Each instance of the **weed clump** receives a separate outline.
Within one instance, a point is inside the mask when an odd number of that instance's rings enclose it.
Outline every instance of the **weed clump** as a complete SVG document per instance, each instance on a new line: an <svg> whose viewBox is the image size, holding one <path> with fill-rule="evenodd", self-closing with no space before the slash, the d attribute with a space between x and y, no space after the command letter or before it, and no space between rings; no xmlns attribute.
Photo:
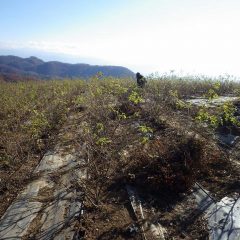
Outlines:
<svg viewBox="0 0 240 240"><path fill-rule="evenodd" d="M203 151L203 143L198 140L184 136L178 136L180 140L165 136L148 142L143 149L139 146L130 152L131 156L129 160L131 162L126 171L128 180L132 184L136 184L149 191L157 192L161 191L178 193L187 190L193 183L196 179L198 171L204 166L203 161L204 156Z"/></svg>

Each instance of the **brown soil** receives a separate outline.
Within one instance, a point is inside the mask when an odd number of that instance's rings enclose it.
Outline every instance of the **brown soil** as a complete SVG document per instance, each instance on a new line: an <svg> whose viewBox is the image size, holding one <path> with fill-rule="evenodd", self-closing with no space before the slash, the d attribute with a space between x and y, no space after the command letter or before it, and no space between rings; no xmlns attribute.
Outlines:
<svg viewBox="0 0 240 240"><path fill-rule="evenodd" d="M80 119L78 118L81 117L81 113L75 114L69 116L69 120L62 126L61 131L55 130L51 133L51 137L42 141L45 144L41 146L41 150L36 153L33 152L23 160L25 162L17 162L13 164L5 166L0 169L0 219L8 207L17 196L20 191L30 182L36 177L33 173L34 170L46 152L56 146L56 144L61 144L64 148L64 146L68 147L70 142L72 144L74 137L70 134L75 132L76 124L76 119Z"/></svg>
<svg viewBox="0 0 240 240"><path fill-rule="evenodd" d="M139 225L135 216L131 208L126 191L123 189L113 194L109 195L108 199L101 204L98 208L93 208L91 203L87 201L85 203L85 208L83 216L81 223L78 227L80 232L85 232L84 239L96 239L103 240L120 239L118 240L127 239L142 239ZM131 228L136 227L137 232L131 232Z"/></svg>
<svg viewBox="0 0 240 240"><path fill-rule="evenodd" d="M2 216L8 207L11 203L16 197L19 192L33 179L33 175L32 173L35 168L42 157L38 155L34 155L26 160L24 164L20 164L20 163L16 166L7 167L7 169L0 169L0 217Z"/></svg>

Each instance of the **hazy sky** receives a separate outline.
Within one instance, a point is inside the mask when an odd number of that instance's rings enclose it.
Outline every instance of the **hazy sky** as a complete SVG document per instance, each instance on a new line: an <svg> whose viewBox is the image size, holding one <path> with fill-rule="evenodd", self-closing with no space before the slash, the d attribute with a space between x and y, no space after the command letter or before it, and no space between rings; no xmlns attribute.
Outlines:
<svg viewBox="0 0 240 240"><path fill-rule="evenodd" d="M0 0L1 15L0 20L0 54L4 54L6 50L10 53L46 53L48 59L57 54L73 55L77 59L92 59L92 64L95 58L97 63L126 66L133 70L148 73L157 71L162 72L172 70L182 71L190 73L199 72L207 74L218 74L225 73L240 75L240 0Z"/></svg>

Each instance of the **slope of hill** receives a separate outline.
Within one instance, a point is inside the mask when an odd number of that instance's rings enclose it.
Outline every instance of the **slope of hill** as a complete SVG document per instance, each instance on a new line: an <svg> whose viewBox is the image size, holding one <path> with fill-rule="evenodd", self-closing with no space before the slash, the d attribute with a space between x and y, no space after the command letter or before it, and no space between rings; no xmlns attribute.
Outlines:
<svg viewBox="0 0 240 240"><path fill-rule="evenodd" d="M0 73L4 79L11 79L11 76L18 75L20 79L22 75L23 76L33 76L40 79L56 77L59 78L89 78L97 74L98 72L102 72L106 76L110 76L120 78L130 77L134 77L134 73L130 70L124 67L118 66L103 66L84 64L74 64L64 63L56 61L45 62L42 60L35 57L23 58L15 56L0 56Z"/></svg>

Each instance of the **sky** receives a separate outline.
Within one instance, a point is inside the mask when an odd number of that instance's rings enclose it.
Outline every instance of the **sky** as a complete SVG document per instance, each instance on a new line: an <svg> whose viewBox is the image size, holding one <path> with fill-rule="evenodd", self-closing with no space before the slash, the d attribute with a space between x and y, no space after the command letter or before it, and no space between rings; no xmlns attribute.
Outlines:
<svg viewBox="0 0 240 240"><path fill-rule="evenodd" d="M158 72L162 73L174 70L178 73L217 75L226 73L240 76L240 0L234 0L97 0L0 0L1 15L0 20L0 55L12 54L24 57L35 55L45 60L57 60L74 63L83 62L92 64L119 65L127 67L136 72L147 74Z"/></svg>

